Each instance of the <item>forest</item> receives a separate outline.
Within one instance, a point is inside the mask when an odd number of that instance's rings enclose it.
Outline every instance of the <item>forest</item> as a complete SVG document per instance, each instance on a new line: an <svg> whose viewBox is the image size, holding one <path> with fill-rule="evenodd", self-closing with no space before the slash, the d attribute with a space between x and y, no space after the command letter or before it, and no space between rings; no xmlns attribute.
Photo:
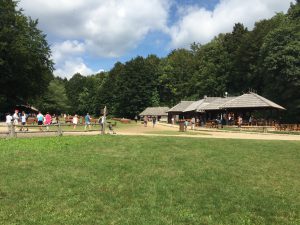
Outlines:
<svg viewBox="0 0 300 225"><path fill-rule="evenodd" d="M300 0L289 7L288 13L277 13L274 17L256 22L254 28L250 30L239 22L233 26L232 32L219 34L207 44L191 43L190 49L174 49L165 57L160 58L151 54L146 57L138 56L124 63L116 62L112 70L88 76L84 76L78 73L73 75L71 79L56 77L52 74L55 66L51 59L51 51L45 34L37 28L38 21L24 16L21 10L16 9L17 1L0 1L0 8L0 111L5 112L12 109L16 104L30 104L45 112L57 113L84 114L88 112L95 115L99 115L102 108L106 105L111 116L131 118L137 115L147 107L154 106L172 106L183 100L197 100L206 96L223 96L226 91L230 97L244 93L251 90L281 105L287 109L282 118L285 122L300 122Z"/></svg>

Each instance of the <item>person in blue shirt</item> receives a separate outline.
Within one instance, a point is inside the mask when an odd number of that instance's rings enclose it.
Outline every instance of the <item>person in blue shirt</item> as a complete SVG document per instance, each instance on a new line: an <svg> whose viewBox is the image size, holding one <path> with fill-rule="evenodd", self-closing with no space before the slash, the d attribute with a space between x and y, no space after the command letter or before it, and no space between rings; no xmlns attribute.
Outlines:
<svg viewBox="0 0 300 225"><path fill-rule="evenodd" d="M43 125L44 117L42 113L40 111L37 116L37 120L39 127L40 125L40 130L43 131L41 126Z"/></svg>
<svg viewBox="0 0 300 225"><path fill-rule="evenodd" d="M90 123L91 119L89 113L87 113L85 117L85 131L87 128L87 126L90 130L91 128L91 124L90 126L91 122Z"/></svg>

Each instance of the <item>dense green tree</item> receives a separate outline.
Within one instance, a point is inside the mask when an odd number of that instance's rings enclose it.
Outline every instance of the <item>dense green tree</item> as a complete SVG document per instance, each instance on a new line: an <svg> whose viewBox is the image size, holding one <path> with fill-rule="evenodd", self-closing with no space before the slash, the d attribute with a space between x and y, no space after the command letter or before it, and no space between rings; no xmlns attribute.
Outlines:
<svg viewBox="0 0 300 225"><path fill-rule="evenodd" d="M88 89L89 88L84 87L83 91L80 93L79 94L78 99L79 105L78 103L77 112L78 110L79 114L84 115L87 113L94 114L96 114L96 107L94 103L95 103L94 99L95 97L93 94L92 90Z"/></svg>
<svg viewBox="0 0 300 225"><path fill-rule="evenodd" d="M68 112L70 108L69 103L69 101L67 97L64 83L59 78L55 78L57 79L54 79L50 82L46 92L45 93L42 97L35 101L37 106L41 111L46 112L57 114L64 113Z"/></svg>
<svg viewBox="0 0 300 225"><path fill-rule="evenodd" d="M192 51L184 49L178 49L171 52L166 58L161 61L160 68L159 85L158 89L161 101L164 105L172 105L177 104L180 100L188 98L192 93L190 84L193 74L195 70L195 64L194 57Z"/></svg>
<svg viewBox="0 0 300 225"><path fill-rule="evenodd" d="M46 40L46 36L37 27L38 21L27 17L23 15L21 10L17 10L17 1L9 0L4 1L0 1L0 84L0 104L3 110L9 108L16 104L23 103L30 103L35 97L43 94L47 89L49 82L53 77L52 73L53 67L53 63L50 58L51 54L49 46Z"/></svg>
<svg viewBox="0 0 300 225"><path fill-rule="evenodd" d="M78 73L75 73L70 80L65 84L67 96L70 102L71 106L71 113L76 113L79 103L79 96L82 91L83 91L86 84L85 83L85 77Z"/></svg>
<svg viewBox="0 0 300 225"><path fill-rule="evenodd" d="M262 93L264 89L263 83L264 75L260 70L261 64L260 50L264 41L266 36L272 31L276 28L280 26L284 19L284 15L281 13L268 20L263 20L256 23L254 28L251 32L247 32L243 37L236 53L236 57L235 61L238 66L237 74L240 74L241 79L231 82L235 82L237 83L234 87L230 87L229 91L237 92L243 91L254 90L258 92L258 93ZM240 84L240 88L236 89L234 88Z"/></svg>
<svg viewBox="0 0 300 225"><path fill-rule="evenodd" d="M242 23L237 23L233 28L233 32L225 34L224 39L223 46L227 51L230 62L230 67L228 67L226 71L230 74L226 80L229 85L227 91L233 94L239 93L243 91L247 91L248 87L245 81L245 74L247 74L246 57L240 53L240 49L242 45L245 41L245 38L249 32Z"/></svg>
<svg viewBox="0 0 300 225"><path fill-rule="evenodd" d="M159 60L156 56L150 56L145 59L142 57L137 57L131 60L125 64L124 69L117 79L116 103L115 108L116 115L124 117L132 118L143 110L147 107L154 104L153 99L155 95L158 80L156 68L158 66Z"/></svg>
<svg viewBox="0 0 300 225"><path fill-rule="evenodd" d="M124 65L119 62L114 65L114 67L107 73L103 73L103 80L102 84L98 87L96 92L97 98L96 100L99 105L100 108L105 108L103 107L107 106L109 114L117 115L118 114L115 107L116 107L117 102L116 97L118 96L117 91L118 93L117 81L120 75L121 74L122 74L124 69Z"/></svg>
<svg viewBox="0 0 300 225"><path fill-rule="evenodd" d="M198 50L194 45L195 55L197 62L197 69L193 75L191 86L193 86L194 94L196 99L202 98L204 95L213 96L221 96L227 91L228 85L228 81L230 66L230 62L229 55L226 50L224 46L224 36L220 35L208 44L198 47Z"/></svg>
<svg viewBox="0 0 300 225"><path fill-rule="evenodd" d="M285 120L296 121L294 120L300 121L300 117L299 113L300 109L300 15L300 5L299 2L297 4L292 6L290 10L286 21L278 28L272 31L266 38L261 50L262 60L263 60L261 72L265 74L264 79L264 85L265 89L264 94L274 100L286 107L289 111L284 115L286 116Z"/></svg>

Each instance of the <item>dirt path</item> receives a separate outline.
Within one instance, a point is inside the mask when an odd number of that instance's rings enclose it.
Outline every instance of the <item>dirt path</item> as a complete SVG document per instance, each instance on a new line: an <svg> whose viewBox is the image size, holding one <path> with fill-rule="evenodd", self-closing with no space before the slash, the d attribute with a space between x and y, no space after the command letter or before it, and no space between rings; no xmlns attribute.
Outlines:
<svg viewBox="0 0 300 225"><path fill-rule="evenodd" d="M238 132L236 131L232 132L228 131L223 131L203 129L196 131L188 131L187 133L183 133L178 131L178 126L167 125L161 124L157 124L154 128L151 126L145 127L141 124L133 125L124 127L116 128L117 135L144 136L155 136L178 137L203 138L236 139L244 139L267 140L287 140L300 141L300 135L277 134L265 133ZM18 133L18 137L26 137L49 136L54 136L57 134L55 133L42 132L44 133ZM82 132L69 132L67 131L63 134L68 136L83 135L100 135L100 131ZM4 127L0 127L0 131L5 131L8 129Z"/></svg>
<svg viewBox="0 0 300 225"><path fill-rule="evenodd" d="M267 140L293 140L300 141L300 135L276 134L266 133L230 132L229 131L223 132L205 129L197 131L189 131L188 134L178 132L178 126L167 126L158 124L155 128L149 127L138 126L124 130L120 130L117 135L132 135L155 136L171 136L180 137L203 138L212 138L235 139L246 139ZM171 131L175 134L169 134L159 133L163 131Z"/></svg>
<svg viewBox="0 0 300 225"><path fill-rule="evenodd" d="M189 131L186 133L180 133L178 126L167 125L163 124L157 124L154 128L151 126L145 127L141 124L137 124L139 125L122 128L116 130L118 135L132 135L155 136L169 136L180 137L203 138L214 138L237 139L245 139L268 140L293 140L300 141L300 135L277 134L265 133L238 132L234 132L226 131L222 132L215 130L207 129L203 129L196 131Z"/></svg>

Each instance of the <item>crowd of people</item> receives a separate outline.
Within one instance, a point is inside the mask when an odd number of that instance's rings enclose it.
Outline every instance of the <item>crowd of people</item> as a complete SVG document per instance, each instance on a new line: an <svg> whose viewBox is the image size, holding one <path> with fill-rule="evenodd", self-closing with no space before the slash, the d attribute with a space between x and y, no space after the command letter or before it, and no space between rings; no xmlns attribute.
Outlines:
<svg viewBox="0 0 300 225"><path fill-rule="evenodd" d="M9 132L11 129L13 124L14 126L20 127L20 131L28 131L28 126L26 126L28 121L30 120L30 124L37 123L38 126L40 131L44 131L43 128L46 127L46 131L49 131L49 126L55 124L59 124L60 122L64 122L64 123L68 122L72 123L73 129L76 129L77 125L81 123L84 124L84 130L91 130L92 120L92 119L88 112L84 117L80 117L76 114L73 116L63 114L59 116L54 114L52 115L48 112L44 115L40 112L38 112L38 114L33 113L31 114L26 114L24 111L20 112L19 110L15 110L13 114L7 113L6 114L6 122ZM100 125L100 129L103 130L106 118L105 116L101 116L97 121ZM111 124L109 124L109 131L113 131Z"/></svg>
<svg viewBox="0 0 300 225"><path fill-rule="evenodd" d="M171 119L171 123L174 125L178 123L182 122L184 127L184 130L187 130L187 127L190 126L192 131L193 130L194 130L196 125L197 126L202 127L206 125L206 123L211 122L216 126L221 127L222 129L223 125L236 125L239 127L246 124L251 126L253 124L254 118L251 114L247 120L243 120L242 114L235 118L235 115L232 113L227 114L229 115L223 114L225 115L218 116L214 119L210 120L206 120L201 117L197 118L193 117L189 119L180 119L173 117Z"/></svg>

